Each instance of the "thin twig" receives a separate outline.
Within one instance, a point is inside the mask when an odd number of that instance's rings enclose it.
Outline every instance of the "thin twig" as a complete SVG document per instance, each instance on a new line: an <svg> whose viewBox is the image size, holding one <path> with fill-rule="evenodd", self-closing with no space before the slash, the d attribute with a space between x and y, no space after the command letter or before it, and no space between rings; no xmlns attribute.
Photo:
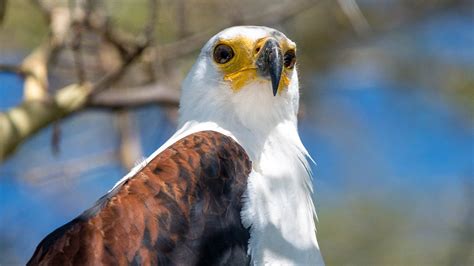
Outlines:
<svg viewBox="0 0 474 266"><path fill-rule="evenodd" d="M82 35L81 30L81 25L78 23L74 23L73 30L75 35L72 40L72 48L74 59L75 66L78 82L80 84L82 84L87 80L86 75L82 53L82 49L81 38Z"/></svg>
<svg viewBox="0 0 474 266"><path fill-rule="evenodd" d="M149 14L148 21L145 27L144 32L145 37L148 44L148 45L152 45L154 41L155 30L157 18L158 0L149 0Z"/></svg>
<svg viewBox="0 0 474 266"><path fill-rule="evenodd" d="M53 123L51 141L51 148L52 152L54 155L58 155L59 154L61 149L60 148L62 133L60 126L60 123L61 122L57 121Z"/></svg>
<svg viewBox="0 0 474 266"><path fill-rule="evenodd" d="M85 71L82 53L82 30L85 18L80 18L78 14L82 12L83 7L75 0L70 0L70 11L72 15L72 21L70 27L72 30L73 34L71 42L71 50L73 51L73 55L76 73L79 84L82 84L87 80Z"/></svg>
<svg viewBox="0 0 474 266"><path fill-rule="evenodd" d="M139 58L147 47L147 45L143 45L138 47L129 55L124 60L121 66L116 70L105 75L105 76L92 86L92 91L91 96L92 96L106 89L115 82L119 80L124 74L130 65Z"/></svg>
<svg viewBox="0 0 474 266"><path fill-rule="evenodd" d="M105 40L114 46L118 51L122 59L128 57L131 52L131 48L134 38L123 33L115 29L111 20L107 19L103 27L98 27L91 24L89 28L97 32L101 32Z"/></svg>

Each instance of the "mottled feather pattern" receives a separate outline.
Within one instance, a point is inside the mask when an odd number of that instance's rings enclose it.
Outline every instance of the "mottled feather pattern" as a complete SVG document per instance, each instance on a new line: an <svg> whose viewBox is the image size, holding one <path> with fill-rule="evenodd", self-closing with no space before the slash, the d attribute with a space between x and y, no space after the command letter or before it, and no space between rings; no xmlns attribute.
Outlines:
<svg viewBox="0 0 474 266"><path fill-rule="evenodd" d="M213 131L203 131L188 136L176 142L153 159L133 177L129 179L101 199L97 205L47 236L38 246L28 265L131 265L244 265L249 263L247 248L250 231L242 226L240 215L242 207L241 198L246 188L248 176L251 170L251 163L244 149L231 138Z"/></svg>

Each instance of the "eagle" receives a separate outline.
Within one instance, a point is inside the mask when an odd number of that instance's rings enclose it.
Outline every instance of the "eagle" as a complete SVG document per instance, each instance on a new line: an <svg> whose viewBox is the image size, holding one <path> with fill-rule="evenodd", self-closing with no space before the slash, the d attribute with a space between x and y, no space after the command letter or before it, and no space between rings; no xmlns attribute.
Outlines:
<svg viewBox="0 0 474 266"><path fill-rule="evenodd" d="M237 26L225 29L214 36L204 45L196 61L183 83L180 104L178 130L165 144L132 170L92 207L68 223L58 228L43 239L37 247L27 265L275 265L324 265L316 236L316 214L312 200L311 159L300 139L297 127L297 114L299 106L299 87L296 63L296 44L279 31L263 26Z"/></svg>

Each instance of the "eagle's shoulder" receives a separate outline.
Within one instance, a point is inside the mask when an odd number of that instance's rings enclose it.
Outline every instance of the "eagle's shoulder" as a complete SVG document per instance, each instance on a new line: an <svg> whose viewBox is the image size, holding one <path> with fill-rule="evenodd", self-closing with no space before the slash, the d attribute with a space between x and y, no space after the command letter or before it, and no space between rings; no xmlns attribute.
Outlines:
<svg viewBox="0 0 474 266"><path fill-rule="evenodd" d="M247 246L249 235L248 228L244 228L240 220L241 201L251 169L251 162L243 147L230 137L214 131L201 131L187 136L177 141L155 157L131 178L100 199L96 205L72 221L47 236L39 245L30 262L32 264L44 263L51 264L72 261L87 263L114 263L127 264L135 262L157 264L217 264L229 262L248 263Z"/></svg>

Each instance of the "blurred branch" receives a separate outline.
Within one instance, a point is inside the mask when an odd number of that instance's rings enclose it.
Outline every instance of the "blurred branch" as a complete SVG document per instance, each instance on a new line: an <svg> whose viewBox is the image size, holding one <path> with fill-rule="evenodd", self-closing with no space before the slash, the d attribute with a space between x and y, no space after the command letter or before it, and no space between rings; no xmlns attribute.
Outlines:
<svg viewBox="0 0 474 266"><path fill-rule="evenodd" d="M22 68L22 66L16 65L4 64L0 64L0 72L10 72L18 74L23 76L34 75L34 74L30 72L26 69Z"/></svg>
<svg viewBox="0 0 474 266"><path fill-rule="evenodd" d="M35 133L42 128L84 107L91 98L110 86L121 78L131 64L139 58L143 52L153 42L153 36L154 24L156 24L156 10L150 12L150 18L144 30L144 39L136 41L135 48L130 54L125 56L122 63L119 68L108 73L96 83L84 82L70 85L58 90L54 95L49 96L47 92L47 65L49 57L53 48L51 42L47 42L39 47L30 55L25 59L22 65L17 69L24 69L34 74L34 79L31 75L26 76L24 86L24 102L18 106L0 114L0 161L2 161L10 155L20 143ZM54 10L46 14L51 14L50 21L50 25L54 24L55 14ZM53 28L51 39L55 38L55 32ZM40 6L43 2L36 1ZM59 40L66 39L59 36ZM61 29L59 32L68 32ZM152 4L157 0L151 0ZM54 45L60 45L57 41Z"/></svg>
<svg viewBox="0 0 474 266"><path fill-rule="evenodd" d="M88 103L88 106L100 108L127 108L152 104L156 104L166 106L172 106L177 107L179 103L179 98L180 94L179 91L168 87L160 83L152 84L134 88L126 89L109 89L92 97Z"/></svg>
<svg viewBox="0 0 474 266"><path fill-rule="evenodd" d="M24 82L24 91L23 96L24 100L28 101L33 100L40 100L44 101L48 98L48 94L47 90L48 86L48 78L47 65L48 59L50 55L50 49L49 44L45 43L32 52L30 55L25 58L21 65L20 69L24 69L27 73L31 73L31 75L26 75Z"/></svg>
<svg viewBox="0 0 474 266"><path fill-rule="evenodd" d="M0 0L0 24L1 26L3 22L6 14L7 2L9 1L5 0Z"/></svg>
<svg viewBox="0 0 474 266"><path fill-rule="evenodd" d="M53 53L63 45L67 31L68 24L63 23L69 20L69 14L59 10L52 12L51 9L45 7L42 2L36 1L45 15L51 27L51 32L48 39L23 60L22 65L16 68L26 73L23 88L23 96L24 102L19 106L11 109L5 113L0 113L0 126L2 129L0 132L0 161L13 151L14 149L23 139L28 137L42 127L44 123L48 123L57 120L65 115L68 106L74 106L75 100L64 94L51 98L48 92L48 63ZM54 128L52 142L53 151L57 151L59 147L59 129L55 123ZM67 88L65 92L73 92L73 89ZM70 95L76 95L74 92Z"/></svg>
<svg viewBox="0 0 474 266"><path fill-rule="evenodd" d="M144 28L142 36L136 37L129 33L119 30L112 21L108 15L103 19L87 20L84 26L93 31L102 35L105 40L116 48L123 60L127 60L128 57L130 57L134 50L145 44L149 47L154 43L154 35L157 18L158 0L149 0L148 6L149 14L148 20Z"/></svg>
<svg viewBox="0 0 474 266"><path fill-rule="evenodd" d="M104 27L93 24L87 25L93 30L102 34L105 40L112 44L119 52L122 58L123 59L129 56L134 37L130 35L120 31L114 28L111 21L107 20L105 23Z"/></svg>
<svg viewBox="0 0 474 266"><path fill-rule="evenodd" d="M84 69L84 65L82 53L82 24L84 23L85 17L86 12L82 2L80 2L77 0L70 0L70 11L73 15L72 23L71 23L70 27L72 30L73 34L71 42L71 49L73 52L75 66L78 84L83 84L86 80L86 74Z"/></svg>
<svg viewBox="0 0 474 266"><path fill-rule="evenodd" d="M42 101L46 101L48 98L48 62L55 50L62 46L65 39L67 25L64 25L64 21L68 21L67 15L64 14L63 10L59 10L56 12L52 12L49 10L44 14L51 15L48 19L51 25L51 33L49 39L44 42L29 54L19 66L7 65L1 65L0 70L18 73L23 75L25 77L24 84L24 92L23 97L25 101L37 100ZM40 5L40 1L34 1ZM45 9L47 7L40 6Z"/></svg>
<svg viewBox="0 0 474 266"><path fill-rule="evenodd" d="M241 24L256 25L271 25L283 22L306 10L313 7L322 1L316 0L305 0L307 1L302 1L297 4L293 3L287 4L280 4L273 8L263 12L256 12L256 14L245 16L240 20ZM188 55L202 47L203 43L209 39L209 37L215 34L216 29L209 29L209 30L196 33L178 40L174 42L157 47L159 56L160 56L161 60L165 61ZM219 25L222 29L233 25L232 24Z"/></svg>
<svg viewBox="0 0 474 266"><path fill-rule="evenodd" d="M146 41L148 44L152 44L154 41L154 35L157 19L158 0L149 0L149 4L148 8L149 12L148 21L145 27L144 32L145 37Z"/></svg>
<svg viewBox="0 0 474 266"><path fill-rule="evenodd" d="M139 58L148 45L148 43L143 43L137 47L134 51L125 58L122 64L118 70L111 72L107 74L100 80L96 83L90 97L97 94L106 89L115 82L119 80L124 74L127 69L133 62Z"/></svg>
<svg viewBox="0 0 474 266"><path fill-rule="evenodd" d="M4 160L21 142L42 128L51 123L60 119L83 106L86 101L87 97L91 90L91 86L86 84L81 86L73 84L58 91L50 101L32 100L25 101L20 105L0 114L0 161Z"/></svg>
<svg viewBox="0 0 474 266"><path fill-rule="evenodd" d="M359 35L363 36L369 33L371 30L370 26L367 20L360 9L356 1L357 0L339 0L337 1L342 11L345 13L354 29Z"/></svg>
<svg viewBox="0 0 474 266"><path fill-rule="evenodd" d="M81 84L73 84L61 89L52 97L51 101L33 100L24 101L20 106L11 109L4 113L0 113L0 161L4 160L21 142L38 131L40 129L82 108L93 95L108 87L122 76L130 64L134 62L141 54L146 46L141 46L124 62L118 70L109 73L100 81L92 85L88 83Z"/></svg>

